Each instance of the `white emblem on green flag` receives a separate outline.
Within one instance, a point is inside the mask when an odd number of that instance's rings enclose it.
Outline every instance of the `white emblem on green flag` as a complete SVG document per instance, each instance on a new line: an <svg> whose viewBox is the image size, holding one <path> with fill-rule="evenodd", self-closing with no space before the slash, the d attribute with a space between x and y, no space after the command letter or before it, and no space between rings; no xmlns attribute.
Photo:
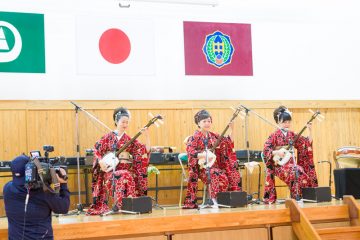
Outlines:
<svg viewBox="0 0 360 240"><path fill-rule="evenodd" d="M44 14L17 13L5 12L0 12L0 72L40 73L45 73L45 52L44 29Z"/></svg>

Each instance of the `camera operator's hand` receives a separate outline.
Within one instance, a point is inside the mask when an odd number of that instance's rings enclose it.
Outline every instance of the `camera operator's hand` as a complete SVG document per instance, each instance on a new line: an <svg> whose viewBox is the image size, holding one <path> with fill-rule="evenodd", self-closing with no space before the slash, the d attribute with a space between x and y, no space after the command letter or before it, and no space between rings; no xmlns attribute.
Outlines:
<svg viewBox="0 0 360 240"><path fill-rule="evenodd" d="M59 183L67 183L67 180L65 180L59 176L59 174L56 174L56 178L57 177ZM62 176L66 176L67 175L65 170L61 168L59 169L61 177Z"/></svg>

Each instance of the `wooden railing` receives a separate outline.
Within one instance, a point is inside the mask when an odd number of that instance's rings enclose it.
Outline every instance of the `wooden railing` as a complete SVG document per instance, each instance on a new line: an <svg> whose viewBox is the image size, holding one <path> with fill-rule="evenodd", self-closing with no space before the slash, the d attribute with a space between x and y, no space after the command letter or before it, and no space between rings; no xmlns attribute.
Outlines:
<svg viewBox="0 0 360 240"><path fill-rule="evenodd" d="M353 196L344 196L344 205L336 206L331 206L315 208L311 208L301 209L295 201L296 200L287 200L286 205L290 210L291 221L292 227L298 239L302 240L315 239L360 239L360 208ZM328 222L335 222L338 221L348 221L350 226L343 226L319 228L314 228L313 223Z"/></svg>

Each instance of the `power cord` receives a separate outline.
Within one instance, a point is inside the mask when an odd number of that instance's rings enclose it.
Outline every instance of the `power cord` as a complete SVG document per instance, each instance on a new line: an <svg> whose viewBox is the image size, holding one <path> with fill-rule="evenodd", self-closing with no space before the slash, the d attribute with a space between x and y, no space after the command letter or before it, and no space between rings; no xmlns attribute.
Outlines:
<svg viewBox="0 0 360 240"><path fill-rule="evenodd" d="M24 214L23 230L22 235L22 240L24 239L25 230L26 222L26 217L27 207L29 199L30 188L28 185L27 189L27 193L25 201Z"/></svg>

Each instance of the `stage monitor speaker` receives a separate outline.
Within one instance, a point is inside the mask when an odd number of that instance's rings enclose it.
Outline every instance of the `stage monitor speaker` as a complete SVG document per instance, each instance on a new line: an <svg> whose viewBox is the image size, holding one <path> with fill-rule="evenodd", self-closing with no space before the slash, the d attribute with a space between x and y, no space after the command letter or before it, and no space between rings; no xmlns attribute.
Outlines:
<svg viewBox="0 0 360 240"><path fill-rule="evenodd" d="M261 151L255 150L249 150L249 159L250 161L254 161L261 162L262 161L261 156ZM248 158L247 150L237 150L235 151L237 159L241 162L247 162Z"/></svg>
<svg viewBox="0 0 360 240"><path fill-rule="evenodd" d="M312 200L318 202L326 202L331 201L331 191L330 187L312 187L310 188L304 188L302 189L303 199L305 199Z"/></svg>
<svg viewBox="0 0 360 240"><path fill-rule="evenodd" d="M11 164L11 161L0 161L0 167L3 168L10 168Z"/></svg>
<svg viewBox="0 0 360 240"><path fill-rule="evenodd" d="M77 165L77 157L66 157L65 162L65 164L69 166L73 165ZM84 157L80 157L79 160L79 164L81 165L85 165L85 159Z"/></svg>
<svg viewBox="0 0 360 240"><path fill-rule="evenodd" d="M173 162L177 162L177 160L179 153L166 153L152 152L150 155L150 164L165 164Z"/></svg>
<svg viewBox="0 0 360 240"><path fill-rule="evenodd" d="M336 199L343 198L343 195L351 195L355 197L353 198L360 199L360 168L344 168L342 169L335 169L334 171L335 187L335 195Z"/></svg>
<svg viewBox="0 0 360 240"><path fill-rule="evenodd" d="M150 197L146 196L140 196L142 197L127 198L123 198L122 201L122 210L131 211L141 213L147 213L152 212L152 200Z"/></svg>
<svg viewBox="0 0 360 240"><path fill-rule="evenodd" d="M165 162L176 162L178 161L178 157L179 153L164 153L164 156Z"/></svg>
<svg viewBox="0 0 360 240"><path fill-rule="evenodd" d="M158 152L152 152L150 155L150 164L154 164L165 163L165 160L163 154Z"/></svg>
<svg viewBox="0 0 360 240"><path fill-rule="evenodd" d="M226 205L232 207L242 207L247 205L247 193L242 191L232 191L230 192L220 192L217 194L217 198L218 204Z"/></svg>

